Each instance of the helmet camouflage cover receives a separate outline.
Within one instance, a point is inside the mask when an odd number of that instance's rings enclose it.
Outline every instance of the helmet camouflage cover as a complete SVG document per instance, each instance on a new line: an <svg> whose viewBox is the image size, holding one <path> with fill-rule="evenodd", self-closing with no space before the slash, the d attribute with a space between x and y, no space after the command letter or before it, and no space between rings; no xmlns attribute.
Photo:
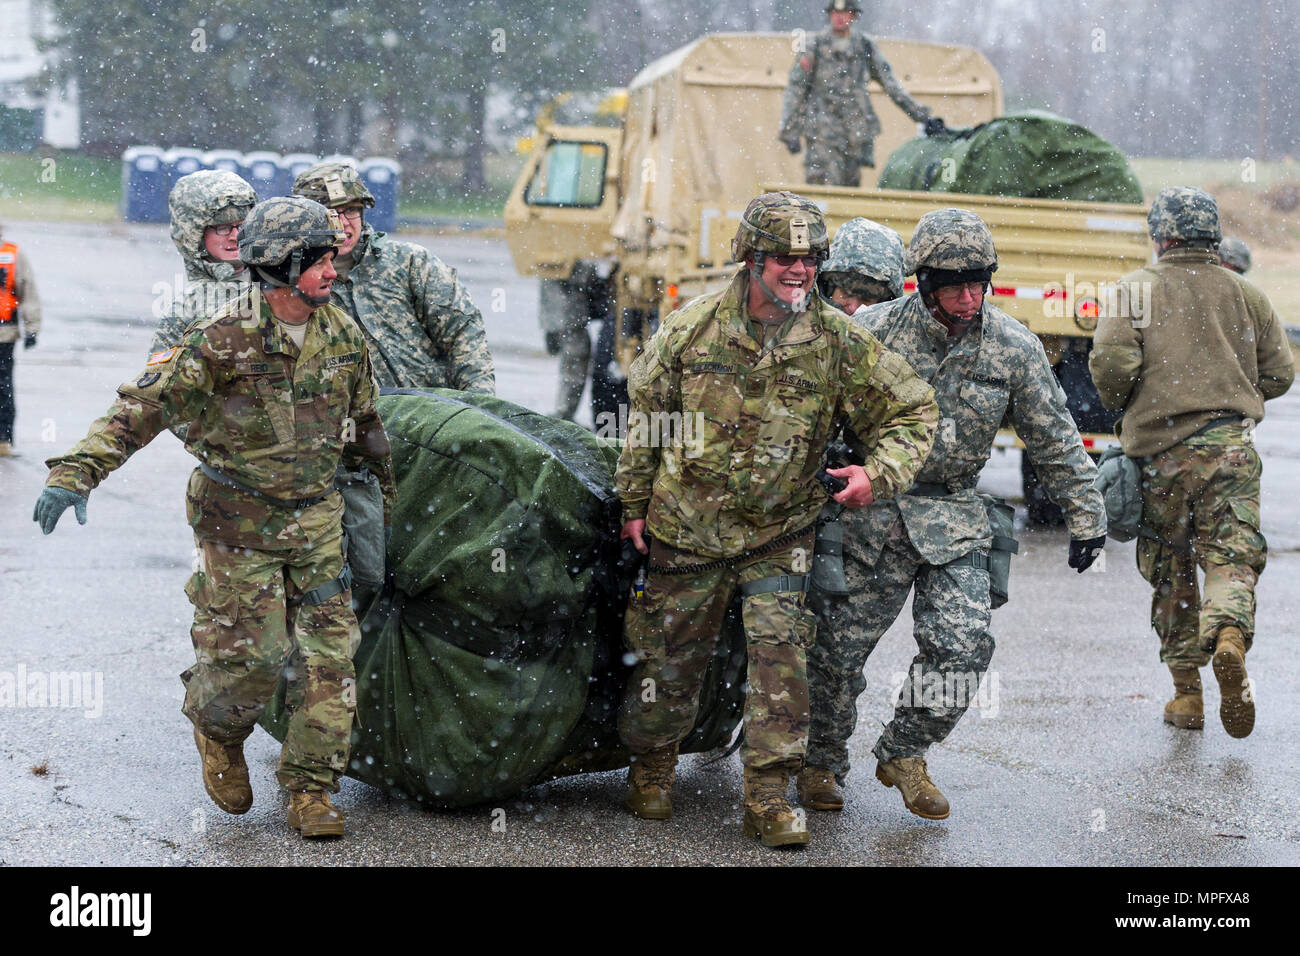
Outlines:
<svg viewBox="0 0 1300 956"><path fill-rule="evenodd" d="M355 168L348 164L337 162L323 162L306 169L295 178L292 191L294 195L306 198L331 208L339 207L357 202L373 208L375 204L375 199L363 182Z"/></svg>
<svg viewBox="0 0 1300 956"><path fill-rule="evenodd" d="M992 235L986 224L974 213L964 209L949 208L929 212L919 220L909 244L904 263L904 274L908 275L923 269L962 272L985 270L995 271L997 267L997 256Z"/></svg>
<svg viewBox="0 0 1300 956"><path fill-rule="evenodd" d="M275 197L257 204L246 217L239 238L240 257L245 264L252 266L277 266L299 253L327 246L339 247L346 239L337 213L311 200L300 197Z"/></svg>
<svg viewBox="0 0 1300 956"><path fill-rule="evenodd" d="M786 191L763 194L751 201L744 211L738 231L732 241L732 260L738 262L753 252L786 255L817 255L824 258L829 248L829 243L824 218L819 207L810 200Z"/></svg>
<svg viewBox="0 0 1300 956"><path fill-rule="evenodd" d="M1152 202L1147 218L1149 232L1152 239L1201 240L1217 243L1222 239L1219 213L1215 199L1205 191L1192 187L1171 187L1161 191Z"/></svg>
<svg viewBox="0 0 1300 956"><path fill-rule="evenodd" d="M828 13L835 12L847 12L862 13L861 9L856 0L829 0L824 11Z"/></svg>
<svg viewBox="0 0 1300 956"><path fill-rule="evenodd" d="M833 280L836 274L856 275L886 285L896 298L902 295L904 287L904 246L898 232L871 220L859 217L846 222L838 229L830 246L829 256L819 271L823 277Z"/></svg>
<svg viewBox="0 0 1300 956"><path fill-rule="evenodd" d="M1234 238L1226 238L1221 241L1218 251L1221 260L1224 265L1232 267L1243 273L1248 271L1251 267L1252 261L1250 248L1244 241Z"/></svg>
<svg viewBox="0 0 1300 956"><path fill-rule="evenodd" d="M233 172L221 170L200 170L180 178L172 188L168 201L171 219L170 236L184 259L209 258L204 247L203 234L206 227L243 221L258 199L256 192L246 181Z"/></svg>

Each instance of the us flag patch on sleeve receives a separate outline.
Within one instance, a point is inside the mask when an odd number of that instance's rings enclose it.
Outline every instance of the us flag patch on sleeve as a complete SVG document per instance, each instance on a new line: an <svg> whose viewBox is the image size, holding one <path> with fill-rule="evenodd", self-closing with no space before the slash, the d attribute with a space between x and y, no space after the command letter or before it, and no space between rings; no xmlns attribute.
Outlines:
<svg viewBox="0 0 1300 956"><path fill-rule="evenodd" d="M177 352L177 348L174 347L165 351L152 354L145 365L149 366L163 364L170 360Z"/></svg>

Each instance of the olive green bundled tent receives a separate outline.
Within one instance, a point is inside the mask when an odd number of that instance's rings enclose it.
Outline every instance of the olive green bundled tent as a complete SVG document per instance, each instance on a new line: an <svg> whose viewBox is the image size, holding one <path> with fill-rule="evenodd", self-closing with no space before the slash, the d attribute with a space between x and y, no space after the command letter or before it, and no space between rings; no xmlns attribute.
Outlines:
<svg viewBox="0 0 1300 956"><path fill-rule="evenodd" d="M1048 199L1142 204L1142 189L1125 156L1118 149L1094 133L1063 118L1043 111L1016 112L969 129L911 140L893 152L880 176L878 188Z"/></svg>
<svg viewBox="0 0 1300 956"><path fill-rule="evenodd" d="M354 593L363 634L356 658L357 710L348 775L382 789L437 806L462 806L510 796L531 784L562 775L627 766L616 728L617 711L630 673L620 637L625 596L618 586L618 503L612 487L618 444L496 398L447 390L386 392L377 404L392 444L397 490L389 555L391 581L380 593ZM683 744L683 752L710 750L729 741L740 719L746 658L742 633L733 613L711 664L695 730ZM278 739L283 739L287 717L284 685L261 722Z"/></svg>

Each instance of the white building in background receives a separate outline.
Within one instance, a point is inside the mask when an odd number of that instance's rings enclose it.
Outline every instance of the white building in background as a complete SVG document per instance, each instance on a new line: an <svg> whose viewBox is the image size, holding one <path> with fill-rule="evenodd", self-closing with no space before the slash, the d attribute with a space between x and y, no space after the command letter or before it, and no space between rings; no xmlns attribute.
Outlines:
<svg viewBox="0 0 1300 956"><path fill-rule="evenodd" d="M28 81L40 76L46 65L59 56L56 51L41 53L38 47L38 40L52 36L54 32L52 14L41 0L0 0L0 104L12 108L44 110L42 142L58 148L74 149L80 146L78 100L75 79L65 88L51 89L48 93L33 95L28 88Z"/></svg>

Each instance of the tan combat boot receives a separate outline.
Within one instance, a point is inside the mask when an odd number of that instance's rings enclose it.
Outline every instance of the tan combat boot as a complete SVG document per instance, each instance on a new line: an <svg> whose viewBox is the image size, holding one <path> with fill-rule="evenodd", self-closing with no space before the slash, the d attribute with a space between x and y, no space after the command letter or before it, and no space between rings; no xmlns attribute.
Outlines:
<svg viewBox="0 0 1300 956"><path fill-rule="evenodd" d="M745 766L744 771L744 809L743 833L746 838L760 837L764 846L771 847L808 844L810 837L802 811L796 812L785 799L789 781L789 773L776 770L758 770Z"/></svg>
<svg viewBox="0 0 1300 956"><path fill-rule="evenodd" d="M4 441L6 442L0 442L0 457L12 457L12 446L10 442Z"/></svg>
<svg viewBox="0 0 1300 956"><path fill-rule="evenodd" d="M815 767L805 767L797 776L797 791L800 804L809 809L829 811L841 811L843 807L843 793L833 773L827 769Z"/></svg>
<svg viewBox="0 0 1300 956"><path fill-rule="evenodd" d="M304 838L340 837L344 836L344 820L342 811L332 806L327 791L307 791L305 792L291 792L287 820L289 827L300 832Z"/></svg>
<svg viewBox="0 0 1300 956"><path fill-rule="evenodd" d="M1216 649L1212 659L1213 670L1219 685L1221 698L1220 715L1225 730L1234 738L1244 738L1252 732L1255 719L1255 708L1253 693L1244 664L1245 650L1244 638L1239 629L1233 626L1225 626L1219 631Z"/></svg>
<svg viewBox="0 0 1300 956"><path fill-rule="evenodd" d="M930 779L924 758L919 757L902 757L878 764L875 775L886 787L897 787L901 792L906 808L914 814L927 819L940 820L949 817L950 808L947 800Z"/></svg>
<svg viewBox="0 0 1300 956"><path fill-rule="evenodd" d="M672 816L671 795L675 777L675 769L678 753L678 744L674 744L643 754L632 754L628 778L628 788L625 804L626 809L642 819L665 820Z"/></svg>
<svg viewBox="0 0 1300 956"><path fill-rule="evenodd" d="M1202 685L1198 668L1179 668L1171 665L1169 669L1174 682L1175 696L1164 708L1164 721L1182 729L1203 729L1204 723Z"/></svg>
<svg viewBox="0 0 1300 956"><path fill-rule="evenodd" d="M195 726L192 732L202 760L202 776L205 789L215 804L227 813L237 815L247 812L253 803L253 797L248 770L242 751L242 745L228 746L220 744L201 734Z"/></svg>

